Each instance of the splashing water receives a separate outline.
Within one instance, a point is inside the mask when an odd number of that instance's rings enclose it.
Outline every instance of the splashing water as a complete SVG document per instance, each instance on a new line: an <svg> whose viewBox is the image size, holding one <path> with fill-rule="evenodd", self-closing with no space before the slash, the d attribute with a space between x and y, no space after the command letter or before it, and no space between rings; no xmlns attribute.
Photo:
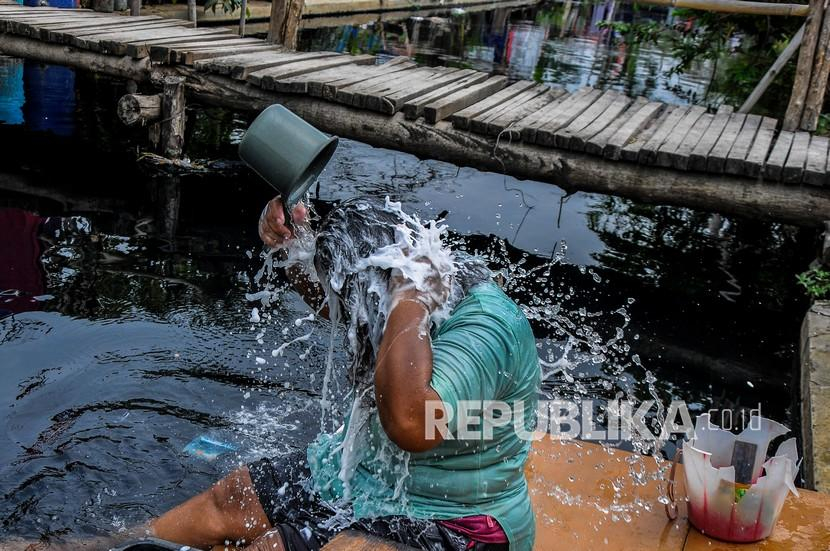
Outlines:
<svg viewBox="0 0 830 551"><path fill-rule="evenodd" d="M630 319L625 304L610 312L590 312L585 307L568 309L576 294L574 288L561 288L555 278L557 269L564 261L568 247L562 241L548 262L528 268L527 255L512 263L505 240L495 240L488 249L468 256L464 240L448 237L448 229L438 221L423 222L416 216L402 212L401 205L387 199L383 204L363 199L347 201L328 215L316 235L301 227L288 248L288 260L278 261L272 253L264 254L265 261L256 279L263 282L263 289L245 297L261 303L254 317L264 317L283 289L274 282L277 269L296 265L324 289L331 324L320 401L320 430L346 430L346 435L338 451L341 455L339 476L349 496L349 481L360 460L359 452L365 448L366 426L375 407L372 387L374 366L389 307L387 290L390 270L398 269L422 291L432 290L427 280L433 269L453 282L445 305L431 316L432 324L440 324L471 287L497 274L506 293L517 302L530 322L548 336L537 340L543 383L542 397L547 400L566 399L579 402L606 395L633 406L635 386L642 383L659 406L651 425L662 425L664 414L652 376L636 355L630 355L626 332ZM613 480L614 499L610 505L582 496L572 495L558 487L551 487L544 493L564 505L590 505L614 521L630 522L633 516L653 505L638 498L626 503L622 498L629 487L643 485L661 476L665 466L660 451L665 441L649 439L632 432L631 448L639 453L628 458L629 476ZM344 393L331 388L341 370L349 384L345 397L349 401L347 425L342 425L333 409L335 395ZM395 498L402 498L408 455L390 443L378 451L390 464L403 465ZM297 337L289 337L288 326L281 331L285 339L271 354L281 356L288 347L308 341L311 334L307 329ZM339 324L343 325L348 360L342 371L334 362ZM348 524L348 504L336 504L341 513L328 524ZM264 410L246 418L246 423L269 413ZM598 328L611 322L615 328L611 334ZM600 275L589 270L592 280L601 283ZM299 318L294 325L301 327L309 318ZM648 460L657 464L657 470L647 468ZM629 373L644 373L640 380ZM614 411L604 411L606 421ZM415 260L427 258L432 265Z"/></svg>

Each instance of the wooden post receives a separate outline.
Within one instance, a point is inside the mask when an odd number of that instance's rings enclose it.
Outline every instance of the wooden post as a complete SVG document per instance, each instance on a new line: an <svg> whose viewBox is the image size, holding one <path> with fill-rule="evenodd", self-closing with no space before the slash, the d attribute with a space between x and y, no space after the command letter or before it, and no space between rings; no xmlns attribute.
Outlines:
<svg viewBox="0 0 830 551"><path fill-rule="evenodd" d="M140 16L141 0L128 0L130 11L130 16Z"/></svg>
<svg viewBox="0 0 830 551"><path fill-rule="evenodd" d="M181 155L184 143L185 117L185 77L169 76L164 79L162 98L162 113L160 145L162 155L171 159L178 159Z"/></svg>
<svg viewBox="0 0 830 551"><path fill-rule="evenodd" d="M247 0L241 0L240 12L239 29L239 33L240 37L245 37L245 29L247 13Z"/></svg>
<svg viewBox="0 0 830 551"><path fill-rule="evenodd" d="M93 10L97 12L101 12L110 13L114 11L114 0L92 0L92 6Z"/></svg>
<svg viewBox="0 0 830 551"><path fill-rule="evenodd" d="M805 28L803 24L776 60L740 108L737 113L748 113L750 112L784 66L786 65L802 43Z"/></svg>
<svg viewBox="0 0 830 551"><path fill-rule="evenodd" d="M297 42L299 31L299 26L304 6L304 0L273 0L272 5L268 36L268 42L276 44L282 44L287 50L296 50Z"/></svg>
<svg viewBox="0 0 830 551"><path fill-rule="evenodd" d="M800 128L807 131L813 131L817 129L819 116L824 103L825 91L830 73L830 15L828 15L828 2L825 0L823 22L814 57L814 62L809 86L802 116Z"/></svg>
<svg viewBox="0 0 830 551"><path fill-rule="evenodd" d="M794 131L799 128L804 109L804 105L806 100L816 51L816 47L822 25L824 12L824 0L810 0L810 14L805 24L805 30L799 54L797 69L789 104L783 122L782 129L786 131Z"/></svg>
<svg viewBox="0 0 830 551"><path fill-rule="evenodd" d="M197 26L197 13L196 9L197 9L195 0L187 0L187 17L188 21L194 22L194 27Z"/></svg>
<svg viewBox="0 0 830 551"><path fill-rule="evenodd" d="M126 125L132 125L138 122L144 124L148 122L153 122L161 118L162 106L162 94L151 95L127 94L120 98L117 107L117 114L120 120Z"/></svg>

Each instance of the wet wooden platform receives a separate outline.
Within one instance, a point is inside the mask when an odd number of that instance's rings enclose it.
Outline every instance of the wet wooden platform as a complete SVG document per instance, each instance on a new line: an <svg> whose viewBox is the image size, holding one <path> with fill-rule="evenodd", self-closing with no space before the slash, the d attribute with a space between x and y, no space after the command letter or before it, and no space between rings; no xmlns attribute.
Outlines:
<svg viewBox="0 0 830 551"><path fill-rule="evenodd" d="M253 113L279 102L325 132L425 157L555 184L567 190L609 193L651 203L682 206L816 227L830 219L830 188L828 184L829 140L806 133L779 132L775 119L735 113L727 106L712 114L699 106L676 106L589 88L571 90L525 81L516 82L470 69L421 67L409 59L343 55L335 52L286 52L261 40L239 37L225 27L191 28L187 22L151 16L137 18L93 12L0 5L0 53L160 85L167 76L184 77L187 91L204 103Z"/></svg>
<svg viewBox="0 0 830 551"><path fill-rule="evenodd" d="M769 538L760 542L747 544L733 544L706 537L690 525L686 515L685 504L681 503L678 518L669 522L658 499L660 494L657 480L652 480L656 467L652 458L644 458L642 470L646 483L636 485L629 471L641 469L630 452L615 450L607 451L597 444L572 441L559 442L546 437L535 442L525 470L536 518L536 549L545 551L568 550L628 551L638 549L653 551L793 551L830 549L830 496L800 489L800 497L788 496L775 529ZM337 537L325 547L324 551L411 551L403 547L354 532L347 532ZM678 496L684 496L682 465L678 473L679 486ZM623 488L617 495L614 486Z"/></svg>
<svg viewBox="0 0 830 551"><path fill-rule="evenodd" d="M584 153L615 161L686 171L735 175L794 185L827 186L830 140L804 132L780 132L776 119L735 113L727 106L712 114L699 106L678 106L628 97L619 92L584 88L569 92L529 81L513 82L470 69L420 66L403 57L380 64L374 56L350 56L327 52L287 53L258 39L240 38L224 28L191 28L188 22L154 16L128 17L77 10L0 6L0 32L91 51L136 59L148 57L155 63L191 66L198 71L228 76L266 90L309 96L391 116L402 111L411 120L422 116L430 125L448 119L457 130L538 146Z"/></svg>

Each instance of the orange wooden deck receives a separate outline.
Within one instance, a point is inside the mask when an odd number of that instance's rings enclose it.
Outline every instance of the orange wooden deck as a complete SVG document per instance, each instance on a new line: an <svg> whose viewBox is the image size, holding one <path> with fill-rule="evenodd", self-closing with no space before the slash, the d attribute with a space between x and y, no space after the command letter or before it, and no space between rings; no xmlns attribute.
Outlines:
<svg viewBox="0 0 830 551"><path fill-rule="evenodd" d="M654 551L830 551L830 496L805 490L800 491L800 497L789 496L772 536L766 540L752 544L731 544L708 538L689 525L682 503L677 521L668 521L663 506L657 500L659 494L656 480L644 485L634 485L629 469L635 456L627 452L615 450L609 453L597 444L581 442L559 442L546 438L535 443L526 471L536 515L537 533L535 549L542 551L627 551L640 549ZM386 543L352 532L340 535L325 547L325 551L400 551L407 548ZM646 477L655 472L654 462L648 457L634 466L647 466ZM682 483L682 470L678 470L679 482L678 497L685 495ZM624 496L615 502L614 484L625 485L618 495ZM614 507L629 512L630 522L625 521L622 512L614 513Z"/></svg>

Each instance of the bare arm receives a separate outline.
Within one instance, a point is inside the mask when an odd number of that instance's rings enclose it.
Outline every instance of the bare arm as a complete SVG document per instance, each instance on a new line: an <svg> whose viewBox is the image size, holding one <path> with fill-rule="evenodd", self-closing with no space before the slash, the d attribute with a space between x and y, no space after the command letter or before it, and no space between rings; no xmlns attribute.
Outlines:
<svg viewBox="0 0 830 551"><path fill-rule="evenodd" d="M428 424L428 410L438 409L429 417L446 423L446 414L439 395L431 386L433 371L433 357L432 344L429 332L429 318L431 313L446 301L450 286L449 276L442 277L427 258L415 258L414 262L422 262L431 267L431 273L422 283L428 290L420 290L398 270L393 271L389 284L390 299L391 305L379 350L375 373L375 391L380 421L389 438L402 449L413 452L425 451L433 448L442 442L443 438L438 428Z"/></svg>

